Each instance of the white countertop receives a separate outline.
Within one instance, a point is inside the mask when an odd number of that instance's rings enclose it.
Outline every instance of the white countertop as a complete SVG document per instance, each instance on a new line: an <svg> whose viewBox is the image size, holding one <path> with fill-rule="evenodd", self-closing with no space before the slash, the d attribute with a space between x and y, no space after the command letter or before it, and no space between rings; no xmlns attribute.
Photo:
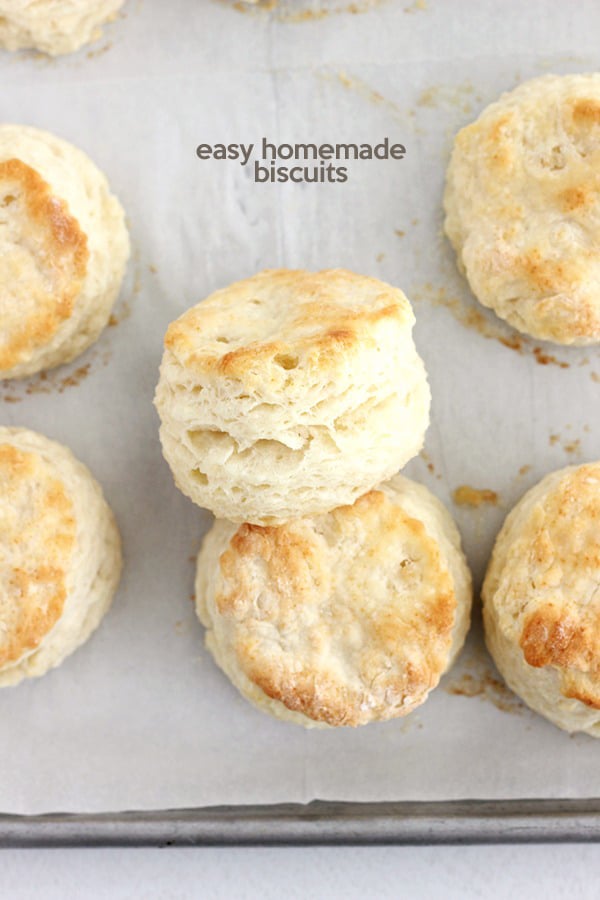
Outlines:
<svg viewBox="0 0 600 900"><path fill-rule="evenodd" d="M242 898L312 898L378 898L402 898L434 900L494 898L559 900L564 897L582 900L597 898L600 872L600 847L579 844L563 846L435 847L419 848L378 847L374 848L247 849L29 850L0 852L0 897L22 900L159 900L181 900L187 898L238 900Z"/></svg>

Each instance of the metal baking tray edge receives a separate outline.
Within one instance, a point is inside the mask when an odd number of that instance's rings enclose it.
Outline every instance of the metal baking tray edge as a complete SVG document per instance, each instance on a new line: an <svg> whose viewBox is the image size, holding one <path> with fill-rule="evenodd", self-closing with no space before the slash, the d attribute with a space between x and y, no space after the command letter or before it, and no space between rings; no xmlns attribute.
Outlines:
<svg viewBox="0 0 600 900"><path fill-rule="evenodd" d="M357 845L395 844L400 845L560 842L591 842L600 840L600 799L518 799L514 800L476 800L433 802L381 802L367 803L316 801L306 804L228 806L187 809L91 814L0 815L0 848L48 847L99 847L148 846Z"/></svg>

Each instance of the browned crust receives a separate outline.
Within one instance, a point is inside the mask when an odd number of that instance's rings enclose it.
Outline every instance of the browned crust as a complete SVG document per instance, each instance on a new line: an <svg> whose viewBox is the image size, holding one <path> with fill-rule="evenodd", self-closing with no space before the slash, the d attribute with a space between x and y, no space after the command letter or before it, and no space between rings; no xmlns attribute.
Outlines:
<svg viewBox="0 0 600 900"><path fill-rule="evenodd" d="M62 323L70 317L86 273L89 254L86 235L82 231L77 220L70 214L66 203L52 194L51 188L35 170L18 159L14 158L0 162L0 207L21 199L31 233L23 236L23 242L30 245L31 252L39 258L53 286L52 291L45 296L37 309L17 327L9 330L7 340L0 345L0 370L8 371L37 348L46 344Z"/></svg>
<svg viewBox="0 0 600 900"><path fill-rule="evenodd" d="M241 377L259 367L273 364L285 370L294 367L279 363L280 358L301 358L304 366L317 369L331 368L340 359L347 359L355 347L369 340L374 327L380 322L405 321L406 309L399 301L400 292L384 283L342 270L329 270L315 273L284 269L266 271L245 281L236 283L189 310L169 326L165 336L164 347L183 356L187 365L197 370L230 377ZM247 302L245 291L255 285L258 293L264 290L287 292L292 310L281 337L263 339L257 334L256 339L228 350L226 344L217 343L209 337L221 314L221 309L213 301L214 296L227 294L229 298L239 297L240 305ZM347 308L335 302L334 289L350 289L361 283L379 288L378 304L367 304L361 309ZM269 330L272 321L266 317L264 325Z"/></svg>
<svg viewBox="0 0 600 900"><path fill-rule="evenodd" d="M562 693L566 698L578 700L588 707L595 709L600 709L600 689L595 685L590 683L589 677L583 676L575 677L567 673L563 678L562 683Z"/></svg>
<svg viewBox="0 0 600 900"><path fill-rule="evenodd" d="M442 565L437 545L429 538L422 523L406 515L380 491L371 491L351 505L332 512L340 532L353 536L355 524L371 538L360 551L371 569L388 565L392 555L407 539L416 559L396 561L399 567L408 566L406 577L420 587L423 573L433 586L418 609L398 608L388 587L375 607L362 597L362 582L354 572L349 572L346 587L351 593L342 599L332 596L328 579L335 563L315 538L315 520L301 520L277 527L242 524L220 559L222 581L215 597L217 613L245 627L235 631L234 648L236 659L246 677L272 699L309 718L333 726L362 724L373 717L373 708L368 705L369 687L375 679L387 698L379 703L375 717L381 719L405 714L421 703L440 678L456 615L456 600L450 575ZM333 633L349 623L359 628L362 635L356 673L364 688L355 687L320 655ZM325 607L315 611L316 623L304 635L312 662L295 652L288 658L287 651L273 655L262 644L260 621L275 627L278 636L300 628L302 606L310 606L318 594ZM258 587L252 572L259 570L260 585L268 585L277 597L276 609L261 617L252 605Z"/></svg>
<svg viewBox="0 0 600 900"><path fill-rule="evenodd" d="M546 604L525 619L520 644L528 664L535 667L543 667L551 665L561 668L589 666L591 659L588 630L576 620L567 618L564 614L551 604Z"/></svg>
<svg viewBox="0 0 600 900"><path fill-rule="evenodd" d="M586 597L591 585L596 584L600 573L600 544L598 538L600 523L600 488L591 479L600 479L600 464L586 464L568 472L554 491L545 499L543 511L529 543L529 563L526 584L520 582L514 587L524 595L527 586L533 579L537 589L545 594L555 594L556 598L536 603L531 612L524 617L519 642L526 662L535 668L553 667L560 672L561 690L564 696L577 699L589 706L600 709L600 599Z"/></svg>
<svg viewBox="0 0 600 900"><path fill-rule="evenodd" d="M571 103L571 115L573 122L577 127L588 128L592 126L600 125L600 104L595 98L578 98Z"/></svg>
<svg viewBox="0 0 600 900"><path fill-rule="evenodd" d="M483 148L491 170L501 173L511 169L514 157L514 152L508 141L508 131L513 123L514 117L512 113L506 113L493 121L488 129L483 142Z"/></svg>
<svg viewBox="0 0 600 900"><path fill-rule="evenodd" d="M600 148L600 103L598 99L599 82L596 74L586 87L585 76L533 80L488 107L476 121L458 133L449 175L446 203L448 207L447 225L460 256L468 245L469 255L462 260L472 287L483 304L492 307L517 328L560 343L590 343L600 335L600 316L596 286L598 213L600 198L600 177L598 167ZM520 201L530 209L537 225L524 224ZM478 231L488 236L488 249L477 239ZM468 204L468 193L477 191L475 202ZM467 193L467 199L460 196L460 184Z"/></svg>
<svg viewBox="0 0 600 900"><path fill-rule="evenodd" d="M566 212L573 212L587 206L589 206L597 202L597 196L598 192L596 188L592 188L587 186L578 185L567 188L560 194L562 210Z"/></svg>
<svg viewBox="0 0 600 900"><path fill-rule="evenodd" d="M540 295L545 295L570 291L575 283L574 274L566 261L547 258L538 248L532 248L520 256L517 262L530 284Z"/></svg>
<svg viewBox="0 0 600 900"><path fill-rule="evenodd" d="M550 258L537 248L533 248L520 255L515 261L517 271L521 272L532 291L533 297L545 311L546 319L555 319L559 333L564 334L568 333L573 339L584 337L597 333L600 328L600 321L597 313L590 303L579 296L581 285L581 275L580 270L581 258L587 254L591 261L593 252L581 250L578 261ZM572 188L571 198L580 196L578 188ZM590 191L587 191L585 203L589 201Z"/></svg>
<svg viewBox="0 0 600 900"><path fill-rule="evenodd" d="M72 504L60 482L40 472L34 455L20 450L9 444L0 444L0 511L3 504L7 504L9 514L17 511L12 505L23 505L27 493L28 509L20 513L18 533L0 531L0 556L4 545L9 556L15 554L19 562L5 573L5 596L1 598L5 617L0 644L0 669L15 662L26 653L36 648L60 618L67 595L66 576L66 565L75 545L76 528ZM28 557L29 543L37 538L37 554ZM32 497L28 488L30 484L35 486Z"/></svg>

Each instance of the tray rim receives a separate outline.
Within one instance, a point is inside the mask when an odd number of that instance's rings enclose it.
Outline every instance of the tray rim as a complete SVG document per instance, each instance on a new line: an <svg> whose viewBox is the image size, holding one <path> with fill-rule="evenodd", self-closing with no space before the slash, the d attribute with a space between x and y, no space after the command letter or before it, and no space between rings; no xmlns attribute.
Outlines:
<svg viewBox="0 0 600 900"><path fill-rule="evenodd" d="M93 813L54 813L35 815L0 814L0 848L135 847L209 847L351 845L452 845L590 842L600 842L600 798L578 799L544 799L424 801L342 802L315 800L307 804L284 804L221 806L182 809Z"/></svg>

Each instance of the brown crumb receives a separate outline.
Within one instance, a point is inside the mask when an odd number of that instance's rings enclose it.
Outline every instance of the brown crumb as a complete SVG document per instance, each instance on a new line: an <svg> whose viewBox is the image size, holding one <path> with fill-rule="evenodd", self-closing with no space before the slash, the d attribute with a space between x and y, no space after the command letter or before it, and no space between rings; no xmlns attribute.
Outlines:
<svg viewBox="0 0 600 900"><path fill-rule="evenodd" d="M405 236L405 231L404 231L400 229L395 229L394 232L399 238L401 238Z"/></svg>
<svg viewBox="0 0 600 900"><path fill-rule="evenodd" d="M571 367L569 363L565 361L557 359L556 357L543 351L541 347L537 346L533 348L533 354L538 364L543 365L555 365L564 369Z"/></svg>
<svg viewBox="0 0 600 900"><path fill-rule="evenodd" d="M581 439L577 439L563 440L562 435L558 433L551 433L549 436L549 446L555 446L562 442L562 449L566 454L573 455L579 455L581 452ZM566 427L568 431L572 427L568 425Z"/></svg>
<svg viewBox="0 0 600 900"><path fill-rule="evenodd" d="M509 690L505 684L488 669L474 674L467 672L458 677L445 686L446 692L454 696L475 697L492 702L494 706L503 712L519 714L525 709L524 704Z"/></svg>
<svg viewBox="0 0 600 900"><path fill-rule="evenodd" d="M475 331L486 339L494 339L507 348L522 354L529 353L533 355L537 363L541 365L553 365L565 370L570 367L570 363L546 352L540 346L533 346L530 339L523 335L513 331L501 320L496 318L492 319L485 315L481 307L472 305L458 297L448 296L444 287L437 287L430 282L412 287L411 298L416 302L424 301L447 309L459 323L465 327Z"/></svg>
<svg viewBox="0 0 600 900"><path fill-rule="evenodd" d="M55 385L49 378L47 372L41 372L36 376L32 376L25 389L25 393L29 396L37 394L41 394L50 393Z"/></svg>
<svg viewBox="0 0 600 900"><path fill-rule="evenodd" d="M153 274L157 274L158 270L156 266L152 264L151 263L148 267L149 271Z"/></svg>
<svg viewBox="0 0 600 900"><path fill-rule="evenodd" d="M488 489L477 489L467 485L462 485L455 489L452 496L455 504L459 506L465 506L474 508L478 508L483 505L498 505L499 497L495 491Z"/></svg>
<svg viewBox="0 0 600 900"><path fill-rule="evenodd" d="M18 403L27 396L32 396L50 394L54 392L62 393L68 388L77 387L87 378L89 374L100 366L105 366L110 362L112 355L110 348L103 349L96 347L88 350L85 355L89 361L65 375L65 367L63 366L36 374L16 382L0 382L0 400L9 403Z"/></svg>
<svg viewBox="0 0 600 900"><path fill-rule="evenodd" d="M435 467L428 453L424 450L422 450L419 455L422 458L426 465L428 470L431 474L435 474Z"/></svg>
<svg viewBox="0 0 600 900"><path fill-rule="evenodd" d="M72 373L59 381L58 388L59 393L61 393L68 387L78 386L88 375L92 364L88 363L77 369Z"/></svg>
<svg viewBox="0 0 600 900"><path fill-rule="evenodd" d="M533 467L529 464L525 464L527 465L524 465L520 468L518 473L521 477L527 474L532 468Z"/></svg>
<svg viewBox="0 0 600 900"><path fill-rule="evenodd" d="M119 309L114 311L110 316L108 322L108 327L114 327L120 324L130 318L132 312L130 303L124 299L119 305ZM140 287L139 276L137 276L134 288L134 293L139 293Z"/></svg>
<svg viewBox="0 0 600 900"><path fill-rule="evenodd" d="M503 337L498 338L499 342L506 347L520 353L523 351L523 339L521 335L515 333L514 335Z"/></svg>
<svg viewBox="0 0 600 900"><path fill-rule="evenodd" d="M600 376L597 372L593 371L590 374L591 380L596 383L600 383Z"/></svg>
<svg viewBox="0 0 600 900"><path fill-rule="evenodd" d="M519 336L515 336L511 333L507 335L501 324L493 320L488 320L480 307L467 304L458 297L449 296L444 287L436 287L430 281L418 287L412 289L411 296L416 302L425 301L448 310L461 325L475 331L487 339L494 339L511 349L521 351L523 347L523 339Z"/></svg>
<svg viewBox="0 0 600 900"><path fill-rule="evenodd" d="M379 262L383 261L383 260L385 257L385 253L378 253L376 257L376 261Z"/></svg>

